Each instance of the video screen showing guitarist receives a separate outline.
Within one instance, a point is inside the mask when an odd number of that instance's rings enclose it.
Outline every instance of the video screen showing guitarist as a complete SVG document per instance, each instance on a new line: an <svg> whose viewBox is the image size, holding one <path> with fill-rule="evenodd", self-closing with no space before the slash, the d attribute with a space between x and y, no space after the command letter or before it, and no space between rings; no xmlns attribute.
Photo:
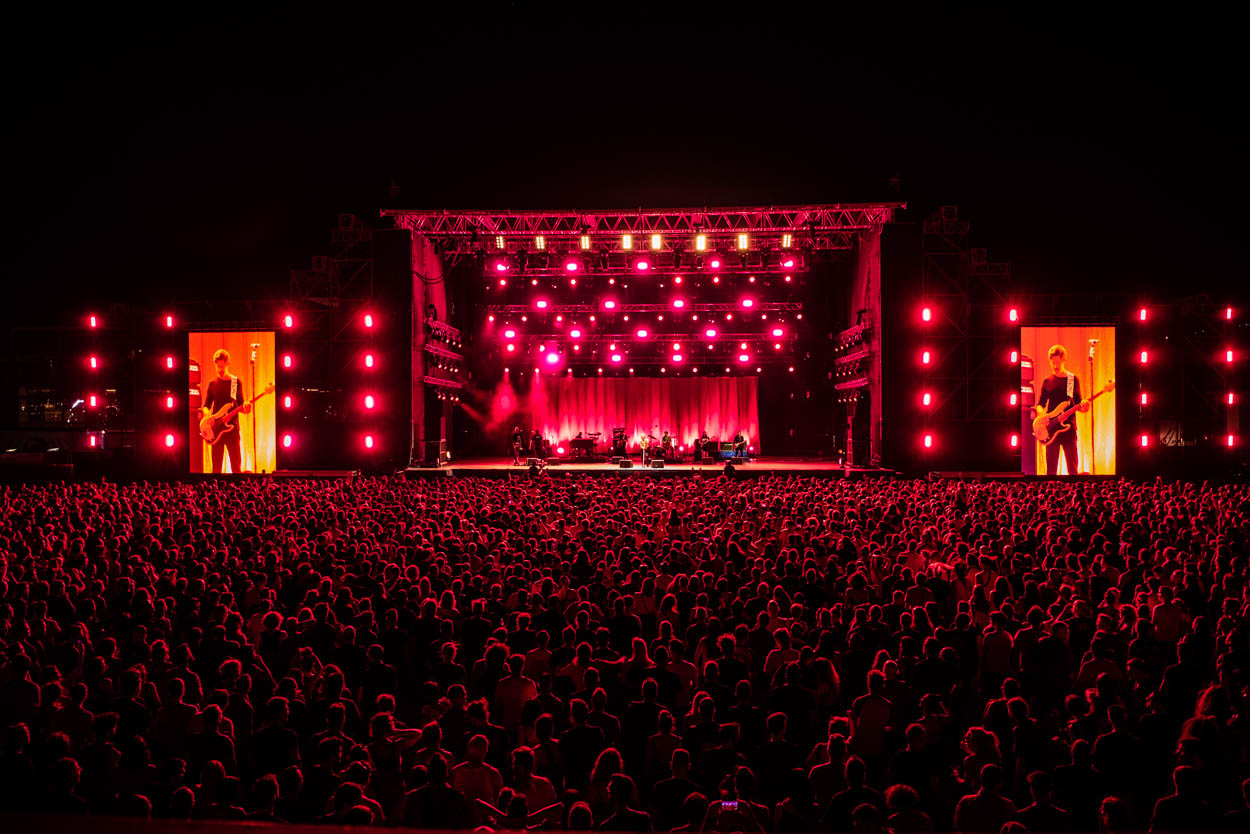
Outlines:
<svg viewBox="0 0 1250 834"><path fill-rule="evenodd" d="M217 413L223 406L238 407L243 414L251 413L252 403L245 403L243 387L239 378L229 373L230 353L223 348L215 351L213 358L216 369L216 375L205 388L201 412L204 417ZM221 441L211 446L212 473L217 474L222 473L224 457L229 454L231 472L238 473L244 471L236 415L232 421L236 428L225 433Z"/></svg>
<svg viewBox="0 0 1250 834"><path fill-rule="evenodd" d="M1052 373L1042 381L1036 402L1036 417L1054 411L1057 406L1076 406L1078 412L1089 412L1091 403L1083 400L1078 377L1064 368L1068 352L1062 344L1055 344L1047 351ZM1045 448L1046 474L1053 475L1058 473L1060 454L1062 450L1068 474L1076 474L1080 471L1078 467L1078 446L1075 414L1070 414L1066 420L1071 423L1071 428L1064 431Z"/></svg>

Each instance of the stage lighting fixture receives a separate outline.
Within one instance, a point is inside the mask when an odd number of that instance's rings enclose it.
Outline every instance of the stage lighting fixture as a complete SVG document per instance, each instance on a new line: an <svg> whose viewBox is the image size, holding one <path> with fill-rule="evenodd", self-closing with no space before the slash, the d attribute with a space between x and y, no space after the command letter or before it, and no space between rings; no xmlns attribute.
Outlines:
<svg viewBox="0 0 1250 834"><path fill-rule="evenodd" d="M792 282L792 276L790 275L786 275L784 279L786 283L788 283Z"/></svg>
<svg viewBox="0 0 1250 834"><path fill-rule="evenodd" d="M97 395L92 394L87 397L87 404L89 408L93 409L97 407Z"/></svg>
<svg viewBox="0 0 1250 834"><path fill-rule="evenodd" d="M558 353L554 352L549 352L546 356L546 361L549 365L553 365L558 363L560 358Z"/></svg>
<svg viewBox="0 0 1250 834"><path fill-rule="evenodd" d="M610 361L614 363L619 363L622 361L622 357L619 353L615 353L610 356Z"/></svg>
<svg viewBox="0 0 1250 834"><path fill-rule="evenodd" d="M774 349L777 350L781 350L782 346L779 342L774 344Z"/></svg>
<svg viewBox="0 0 1250 834"><path fill-rule="evenodd" d="M283 400L283 407L289 410L292 406L292 397L289 395L284 395Z"/></svg>
<svg viewBox="0 0 1250 834"><path fill-rule="evenodd" d="M1019 434L1012 434L1010 437L1010 445L1013 449L1019 447Z"/></svg>
<svg viewBox="0 0 1250 834"><path fill-rule="evenodd" d="M747 233L739 233L737 236L737 248L739 251L748 249L749 239Z"/></svg>
<svg viewBox="0 0 1250 834"><path fill-rule="evenodd" d="M93 314L88 316L88 323L90 328L97 328L98 324L98 320L96 315Z"/></svg>
<svg viewBox="0 0 1250 834"><path fill-rule="evenodd" d="M750 355L743 353L739 355L738 360L741 363L745 363L750 361Z"/></svg>
<svg viewBox="0 0 1250 834"><path fill-rule="evenodd" d="M97 447L97 437L94 435L89 435L89 446L93 448Z"/></svg>
<svg viewBox="0 0 1250 834"><path fill-rule="evenodd" d="M1140 405L1145 406L1148 404L1148 396L1147 392L1142 392L1140 396Z"/></svg>
<svg viewBox="0 0 1250 834"><path fill-rule="evenodd" d="M1146 308L1144 307L1139 309L1138 313L1138 317L1139 321L1143 322L1147 321L1148 313Z"/></svg>
<svg viewBox="0 0 1250 834"><path fill-rule="evenodd" d="M628 250L632 249L632 243L633 243L631 234L623 234L621 241L621 249Z"/></svg>
<svg viewBox="0 0 1250 834"><path fill-rule="evenodd" d="M932 448L933 444L933 436L930 434L925 434L923 438L923 444L925 448Z"/></svg>
<svg viewBox="0 0 1250 834"><path fill-rule="evenodd" d="M1148 363L1149 355L1147 350L1141 350L1139 356L1139 362L1144 365Z"/></svg>
<svg viewBox="0 0 1250 834"><path fill-rule="evenodd" d="M1019 360L1019 354L1018 350L1013 350L1009 354L1009 362L1012 364L1017 364Z"/></svg>
<svg viewBox="0 0 1250 834"><path fill-rule="evenodd" d="M496 235L495 238L495 244L497 249L501 250L505 249L505 238L501 235Z"/></svg>
<svg viewBox="0 0 1250 834"><path fill-rule="evenodd" d="M174 325L174 317L171 315L165 315L165 327L168 329L172 329Z"/></svg>
<svg viewBox="0 0 1250 834"><path fill-rule="evenodd" d="M638 338L643 339L647 338L649 334L647 329L639 329L636 334Z"/></svg>
<svg viewBox="0 0 1250 834"><path fill-rule="evenodd" d="M676 299L672 302L672 306L677 309L684 308L685 304L684 300L680 299Z"/></svg>
<svg viewBox="0 0 1250 834"><path fill-rule="evenodd" d="M89 365L91 369L98 369L98 361L96 356L93 355L89 357Z"/></svg>
<svg viewBox="0 0 1250 834"><path fill-rule="evenodd" d="M676 353L672 355L671 360L674 363L679 363L683 362L683 358L682 354Z"/></svg>
<svg viewBox="0 0 1250 834"><path fill-rule="evenodd" d="M289 369L292 367L293 361L291 354L284 354L282 362L284 368Z"/></svg>
<svg viewBox="0 0 1250 834"><path fill-rule="evenodd" d="M640 257L634 260L633 265L635 270L641 272L645 272L649 270L651 266L650 260L645 257Z"/></svg>
<svg viewBox="0 0 1250 834"><path fill-rule="evenodd" d="M375 406L375 397L371 394L367 394L364 398L363 402L364 408L372 410Z"/></svg>
<svg viewBox="0 0 1250 834"><path fill-rule="evenodd" d="M790 366L788 369L788 370L790 373L794 373L796 371L795 370L794 366Z"/></svg>
<svg viewBox="0 0 1250 834"><path fill-rule="evenodd" d="M374 367L374 357L372 353L367 353L364 357L364 363L365 367L370 368Z"/></svg>
<svg viewBox="0 0 1250 834"><path fill-rule="evenodd" d="M749 283L755 283L756 281L756 276L752 275L748 278Z"/></svg>
<svg viewBox="0 0 1250 834"><path fill-rule="evenodd" d="M713 338L717 335L717 331L713 328L709 328L705 330L705 334L707 338Z"/></svg>
<svg viewBox="0 0 1250 834"><path fill-rule="evenodd" d="M544 236L540 235L535 237L535 249L541 251L546 249L546 241Z"/></svg>
<svg viewBox="0 0 1250 834"><path fill-rule="evenodd" d="M506 258L496 258L491 260L491 270L498 274L506 273L511 269L511 265Z"/></svg>
<svg viewBox="0 0 1250 834"><path fill-rule="evenodd" d="M1233 316L1233 309L1230 307L1226 307L1225 312L1225 320L1232 320Z"/></svg>
<svg viewBox="0 0 1250 834"><path fill-rule="evenodd" d="M285 448L290 448L293 442L291 434L284 434L282 437L282 446Z"/></svg>
<svg viewBox="0 0 1250 834"><path fill-rule="evenodd" d="M708 267L714 270L720 268L722 263L721 258L717 256L713 256L708 262Z"/></svg>
<svg viewBox="0 0 1250 834"><path fill-rule="evenodd" d="M932 311L930 307L926 306L921 309L921 318L923 322L930 322L932 319Z"/></svg>
<svg viewBox="0 0 1250 834"><path fill-rule="evenodd" d="M1226 439L1227 446L1231 448L1235 445L1235 435L1229 434Z"/></svg>
<svg viewBox="0 0 1250 834"><path fill-rule="evenodd" d="M586 234L581 234L579 240L580 248L583 250L589 250L591 247L591 240L590 235Z"/></svg>
<svg viewBox="0 0 1250 834"><path fill-rule="evenodd" d="M175 443L175 436L171 433L167 433L164 438L164 443L167 448L173 447Z"/></svg>
<svg viewBox="0 0 1250 834"><path fill-rule="evenodd" d="M784 332L782 328L774 328L772 331L772 335L775 337L782 337Z"/></svg>
<svg viewBox="0 0 1250 834"><path fill-rule="evenodd" d="M931 352L927 350L924 350L921 355L921 364L926 365L930 364L931 360Z"/></svg>
<svg viewBox="0 0 1250 834"><path fill-rule="evenodd" d="M506 347L507 352L511 353L515 351L515 345L509 343Z"/></svg>
<svg viewBox="0 0 1250 834"><path fill-rule="evenodd" d="M1014 323L1018 321L1019 317L1018 309L1013 307L1009 309L1008 314L1008 320Z"/></svg>
<svg viewBox="0 0 1250 834"><path fill-rule="evenodd" d="M536 308L541 309L546 309L548 306L548 301L540 299L535 302Z"/></svg>
<svg viewBox="0 0 1250 834"><path fill-rule="evenodd" d="M569 273L575 273L581 268L580 260L574 257L569 257L565 259L564 269Z"/></svg>
<svg viewBox="0 0 1250 834"><path fill-rule="evenodd" d="M706 250L707 246L707 236L704 234L697 234L695 237L695 250L701 252Z"/></svg>
<svg viewBox="0 0 1250 834"><path fill-rule="evenodd" d="M1148 435L1142 434L1139 439L1140 447L1144 448L1148 447L1149 443Z"/></svg>
<svg viewBox="0 0 1250 834"><path fill-rule="evenodd" d="M284 328L289 329L293 328L294 324L294 320L292 314L286 314L283 318L283 324Z"/></svg>
<svg viewBox="0 0 1250 834"><path fill-rule="evenodd" d="M373 328L374 324L374 319L371 313L364 313L362 321L365 328L369 329Z"/></svg>
<svg viewBox="0 0 1250 834"><path fill-rule="evenodd" d="M749 308L753 307L754 303L753 299L746 298L741 301L741 306L744 308Z"/></svg>
<svg viewBox="0 0 1250 834"><path fill-rule="evenodd" d="M363 441L365 448L370 449L374 448L374 437L370 434L365 434Z"/></svg>
<svg viewBox="0 0 1250 834"><path fill-rule="evenodd" d="M747 348L747 344L743 341L740 345L740 350L746 350Z"/></svg>
<svg viewBox="0 0 1250 834"><path fill-rule="evenodd" d="M652 250L660 250L662 247L662 236L659 234L652 234L650 237L650 246Z"/></svg>
<svg viewBox="0 0 1250 834"><path fill-rule="evenodd" d="M793 241L793 235L790 233L783 233L781 237L781 248L786 249L791 248Z"/></svg>
<svg viewBox="0 0 1250 834"><path fill-rule="evenodd" d="M921 400L923 406L927 407L931 405L932 400L932 396L930 392L923 392Z"/></svg>
<svg viewBox="0 0 1250 834"><path fill-rule="evenodd" d="M167 370L172 370L174 367L174 360L173 356L166 356L165 362L165 366Z"/></svg>
<svg viewBox="0 0 1250 834"><path fill-rule="evenodd" d="M167 395L165 404L167 409L171 410L174 408L175 402L173 395Z"/></svg>
<svg viewBox="0 0 1250 834"><path fill-rule="evenodd" d="M1018 393L1012 392L1009 396L1009 406L1013 407L1017 405L1019 397Z"/></svg>
<svg viewBox="0 0 1250 834"><path fill-rule="evenodd" d="M499 287L504 288L507 286L507 279L501 277L498 282Z"/></svg>
<svg viewBox="0 0 1250 834"><path fill-rule="evenodd" d="M604 308L608 310L616 309L616 302L612 300L607 300L603 302Z"/></svg>
<svg viewBox="0 0 1250 834"><path fill-rule="evenodd" d="M1235 395L1232 391L1227 394L1227 404L1231 406L1235 404Z"/></svg>
<svg viewBox="0 0 1250 834"><path fill-rule="evenodd" d="M516 335L516 331L513 329L506 329L503 334L506 339L513 339Z"/></svg>
<svg viewBox="0 0 1250 834"><path fill-rule="evenodd" d="M570 330L569 333L570 338L577 339L581 337L581 333L580 329L573 328L575 329Z"/></svg>
<svg viewBox="0 0 1250 834"><path fill-rule="evenodd" d="M1226 363L1233 363L1233 352L1230 348L1230 350L1226 350L1225 355L1225 359Z"/></svg>

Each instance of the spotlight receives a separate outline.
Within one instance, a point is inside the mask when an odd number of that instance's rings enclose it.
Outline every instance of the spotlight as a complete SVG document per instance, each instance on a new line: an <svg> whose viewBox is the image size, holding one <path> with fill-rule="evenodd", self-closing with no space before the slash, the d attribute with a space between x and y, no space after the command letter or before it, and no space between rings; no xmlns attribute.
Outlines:
<svg viewBox="0 0 1250 834"><path fill-rule="evenodd" d="M930 307L926 306L921 309L921 318L923 322L930 322L932 319L932 311Z"/></svg>
<svg viewBox="0 0 1250 834"><path fill-rule="evenodd" d="M294 320L292 314L286 314L283 318L283 324L284 328L289 329L293 328L294 324Z"/></svg>
<svg viewBox="0 0 1250 834"><path fill-rule="evenodd" d="M164 438L165 446L168 448L173 447L175 443L175 436L171 433L167 433Z"/></svg>
<svg viewBox="0 0 1250 834"><path fill-rule="evenodd" d="M546 362L550 365L554 365L559 362L559 354L554 352L549 352L546 356Z"/></svg>
<svg viewBox="0 0 1250 834"><path fill-rule="evenodd" d="M1143 391L1140 396L1140 405L1145 406L1148 404L1148 393Z"/></svg>
<svg viewBox="0 0 1250 834"><path fill-rule="evenodd" d="M697 234L695 237L695 250L701 252L706 250L707 246L707 236L704 234Z"/></svg>
<svg viewBox="0 0 1250 834"><path fill-rule="evenodd" d="M590 235L586 234L582 234L579 240L580 248L583 250L589 250L591 247L591 239Z"/></svg>
<svg viewBox="0 0 1250 834"><path fill-rule="evenodd" d="M738 360L741 363L745 363L750 361L750 357L747 353L743 353L739 355Z"/></svg>
<svg viewBox="0 0 1250 834"><path fill-rule="evenodd" d="M89 327L94 329L98 327L98 320L96 315L93 314L88 316L88 323Z"/></svg>
<svg viewBox="0 0 1250 834"><path fill-rule="evenodd" d="M1225 320L1232 320L1233 316L1233 308L1229 307L1226 307L1225 312Z"/></svg>
<svg viewBox="0 0 1250 834"><path fill-rule="evenodd" d="M662 236L659 234L652 234L650 237L650 246L652 250L660 250L662 247Z"/></svg>
<svg viewBox="0 0 1250 834"><path fill-rule="evenodd" d="M792 233L784 233L781 237L781 247L784 249L790 249L793 243L793 237Z"/></svg>
<svg viewBox="0 0 1250 834"><path fill-rule="evenodd" d="M676 354L676 353L672 355L671 360L675 364L683 362L684 358L682 354Z"/></svg>
<svg viewBox="0 0 1250 834"><path fill-rule="evenodd" d="M581 337L581 331L577 328L570 330L569 334L570 338L577 339Z"/></svg>
<svg viewBox="0 0 1250 834"><path fill-rule="evenodd" d="M93 409L97 407L97 395L92 394L87 397L87 403L89 408Z"/></svg>
<svg viewBox="0 0 1250 834"><path fill-rule="evenodd" d="M717 330L713 328L709 328L705 330L705 336L708 338L715 338L717 334Z"/></svg>
<svg viewBox="0 0 1250 834"><path fill-rule="evenodd" d="M535 306L539 309L546 309L548 306L548 301L540 299L536 301Z"/></svg>
<svg viewBox="0 0 1250 834"><path fill-rule="evenodd" d="M1148 315L1147 308L1143 307L1138 310L1138 319L1141 323L1147 321Z"/></svg>
<svg viewBox="0 0 1250 834"><path fill-rule="evenodd" d="M744 308L751 308L755 305L753 299L746 298L741 301L741 306Z"/></svg>
<svg viewBox="0 0 1250 834"><path fill-rule="evenodd" d="M1139 440L1140 446L1143 448L1147 448L1149 444L1149 439L1147 434L1141 434Z"/></svg>
<svg viewBox="0 0 1250 834"><path fill-rule="evenodd" d="M749 238L746 233L739 233L737 236L737 250L745 250L748 248Z"/></svg>
<svg viewBox="0 0 1250 834"><path fill-rule="evenodd" d="M175 401L173 395L166 395L166 408L170 410L174 409Z"/></svg>
<svg viewBox="0 0 1250 834"><path fill-rule="evenodd" d="M505 241L504 236L500 235L495 235L495 244L497 249L502 250L505 248Z"/></svg>
<svg viewBox="0 0 1250 834"><path fill-rule="evenodd" d="M172 370L174 367L174 356L166 356L165 362L165 366L167 370Z"/></svg>
<svg viewBox="0 0 1250 834"><path fill-rule="evenodd" d="M374 367L374 357L372 353L367 353L364 357L364 363L365 367L370 368Z"/></svg>
<svg viewBox="0 0 1250 834"><path fill-rule="evenodd" d="M1232 363L1234 359L1233 351L1230 349L1225 351L1225 363Z"/></svg>
<svg viewBox="0 0 1250 834"><path fill-rule="evenodd" d="M374 437L370 434L366 434L363 439L363 442L366 449L370 449L374 448Z"/></svg>
<svg viewBox="0 0 1250 834"><path fill-rule="evenodd" d="M565 261L564 268L567 273L575 273L579 271L581 267L581 262L579 258L570 255Z"/></svg>
<svg viewBox="0 0 1250 834"><path fill-rule="evenodd" d="M1148 364L1149 359L1149 355L1147 350L1141 350L1139 356L1139 362L1143 365Z"/></svg>
<svg viewBox="0 0 1250 834"><path fill-rule="evenodd" d="M677 309L684 308L685 304L684 300L680 299L676 299L672 302L672 306Z"/></svg>
<svg viewBox="0 0 1250 834"><path fill-rule="evenodd" d="M646 329L639 329L636 334L638 339L643 339L647 338L649 334Z"/></svg>
<svg viewBox="0 0 1250 834"><path fill-rule="evenodd" d="M639 257L634 262L634 270L641 272L645 272L649 270L651 265L649 259L645 257Z"/></svg>
<svg viewBox="0 0 1250 834"><path fill-rule="evenodd" d="M174 317L171 315L165 315L165 327L168 329L172 329L174 326Z"/></svg>
<svg viewBox="0 0 1250 834"><path fill-rule="evenodd" d="M367 394L364 398L364 408L372 410L375 406L375 397L371 394Z"/></svg>
<svg viewBox="0 0 1250 834"><path fill-rule="evenodd" d="M923 437L923 444L926 449L932 448L933 444L933 436L930 434L925 434Z"/></svg>
<svg viewBox="0 0 1250 834"><path fill-rule="evenodd" d="M537 235L535 239L535 249L541 251L546 250L546 244L545 237L541 235Z"/></svg>
<svg viewBox="0 0 1250 834"><path fill-rule="evenodd" d="M1013 407L1017 405L1018 401L1018 393L1012 392L1009 396L1009 406Z"/></svg>
<svg viewBox="0 0 1250 834"><path fill-rule="evenodd" d="M1010 437L1010 445L1013 449L1019 447L1019 434L1012 434Z"/></svg>
<svg viewBox="0 0 1250 834"><path fill-rule="evenodd" d="M1019 360L1019 354L1018 350L1013 350L1009 354L1009 362L1012 364L1017 364Z"/></svg>
<svg viewBox="0 0 1250 834"><path fill-rule="evenodd" d="M506 351L510 353L515 351L515 345L510 343L506 346Z"/></svg>
<svg viewBox="0 0 1250 834"><path fill-rule="evenodd" d="M98 369L98 361L96 356L93 355L89 357L89 365L91 369Z"/></svg>
<svg viewBox="0 0 1250 834"><path fill-rule="evenodd" d="M374 324L374 319L371 313L365 313L363 317L363 324L365 328L369 329L373 328Z"/></svg>
<svg viewBox="0 0 1250 834"><path fill-rule="evenodd" d="M1013 307L1009 309L1008 314L1008 320L1013 323L1018 321L1019 317L1019 314L1017 309Z"/></svg>
<svg viewBox="0 0 1250 834"><path fill-rule="evenodd" d="M282 362L284 368L289 369L292 367L293 361L291 354L284 354Z"/></svg>
<svg viewBox="0 0 1250 834"><path fill-rule="evenodd" d="M621 354L617 353L613 353L610 358L610 361L614 363L619 363L623 360Z"/></svg>
<svg viewBox="0 0 1250 834"><path fill-rule="evenodd" d="M284 434L282 437L282 446L285 448L291 448L293 440L291 434Z"/></svg>
<svg viewBox="0 0 1250 834"><path fill-rule="evenodd" d="M283 407L289 410L292 406L292 398L289 394L283 396Z"/></svg>
<svg viewBox="0 0 1250 834"><path fill-rule="evenodd" d="M922 395L921 401L924 407L929 407L932 402L932 397L931 393L926 391Z"/></svg>
<svg viewBox="0 0 1250 834"><path fill-rule="evenodd" d="M921 355L921 364L925 365L929 365L931 362L931 352L928 350L924 350Z"/></svg>
<svg viewBox="0 0 1250 834"><path fill-rule="evenodd" d="M510 328L505 330L503 335L507 339L513 339L516 335L516 331Z"/></svg>
<svg viewBox="0 0 1250 834"><path fill-rule="evenodd" d="M623 234L621 241L621 249L628 250L632 249L632 234Z"/></svg>
<svg viewBox="0 0 1250 834"><path fill-rule="evenodd" d="M781 337L784 332L782 328L774 328L772 331L772 335L775 337Z"/></svg>
<svg viewBox="0 0 1250 834"><path fill-rule="evenodd" d="M1229 434L1226 439L1226 445L1231 448L1235 445L1235 435Z"/></svg>

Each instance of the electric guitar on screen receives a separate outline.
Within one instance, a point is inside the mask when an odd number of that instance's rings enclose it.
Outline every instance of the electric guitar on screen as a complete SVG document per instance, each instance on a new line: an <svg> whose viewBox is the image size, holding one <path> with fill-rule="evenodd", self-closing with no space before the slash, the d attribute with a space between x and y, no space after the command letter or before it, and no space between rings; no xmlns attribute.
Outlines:
<svg viewBox="0 0 1250 834"><path fill-rule="evenodd" d="M1059 435L1072 428L1073 424L1069 418L1074 411L1078 408L1079 404L1070 405L1067 399L1054 408L1051 412L1039 416L1034 420L1032 428L1036 440L1043 445L1049 446ZM1113 391L1115 387L1115 380L1109 380L1102 388L1089 398L1088 402L1092 402L1102 395Z"/></svg>
<svg viewBox="0 0 1250 834"><path fill-rule="evenodd" d="M274 392L276 386L272 382L262 391L245 404L234 406L228 403L224 405L214 414L207 415L200 421L199 432L203 440L210 445L216 445L231 431L235 430L237 426L233 421L238 412L242 410L245 405L250 405L265 396Z"/></svg>

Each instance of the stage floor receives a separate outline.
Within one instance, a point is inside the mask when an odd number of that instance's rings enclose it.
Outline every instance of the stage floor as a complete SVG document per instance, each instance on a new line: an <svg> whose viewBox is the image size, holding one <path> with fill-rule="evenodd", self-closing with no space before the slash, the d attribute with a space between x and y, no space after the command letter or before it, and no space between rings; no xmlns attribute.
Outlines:
<svg viewBox="0 0 1250 834"><path fill-rule="evenodd" d="M763 457L734 463L735 471L741 476L776 476L841 477L869 474L878 475L895 473L882 469L859 467L848 467L831 460ZM553 477L564 473L606 475L641 475L657 477L676 476L720 476L724 470L724 463L666 463L662 469L642 468L639 461L635 459L632 468L624 469L609 462L581 462L564 460L557 463L549 462L545 472ZM497 477L512 475L527 475L527 465L512 465L509 458L460 459L440 468L412 468L405 471L411 476L431 475Z"/></svg>

